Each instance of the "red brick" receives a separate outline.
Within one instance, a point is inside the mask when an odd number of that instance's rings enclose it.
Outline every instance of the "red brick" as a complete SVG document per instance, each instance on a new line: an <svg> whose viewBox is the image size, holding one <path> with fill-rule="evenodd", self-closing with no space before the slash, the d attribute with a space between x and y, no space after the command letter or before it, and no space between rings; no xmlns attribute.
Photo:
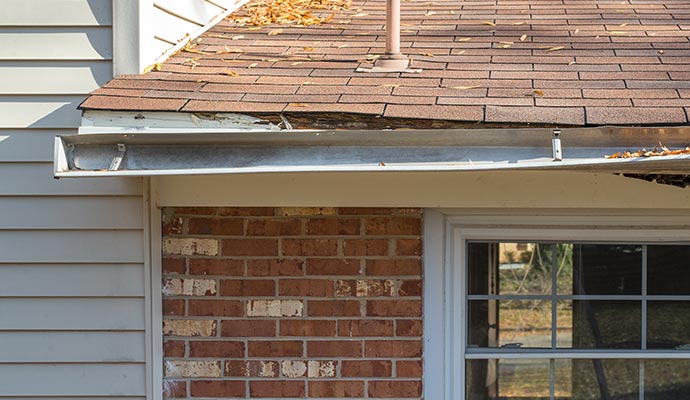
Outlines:
<svg viewBox="0 0 690 400"><path fill-rule="evenodd" d="M244 315L244 306L242 301L234 300L203 300L189 299L189 305L188 316L208 316L231 317L240 317Z"/></svg>
<svg viewBox="0 0 690 400"><path fill-rule="evenodd" d="M204 397L217 398L240 397L245 397L246 391L246 385L244 381L222 380L208 380L204 381L190 381L190 389L191 397Z"/></svg>
<svg viewBox="0 0 690 400"><path fill-rule="evenodd" d="M361 314L359 301L351 300L310 300L307 304L308 316L360 316Z"/></svg>
<svg viewBox="0 0 690 400"><path fill-rule="evenodd" d="M368 235L421 235L421 219L412 217L408 218L400 217L396 217L392 218L371 218L365 220L365 233Z"/></svg>
<svg viewBox="0 0 690 400"><path fill-rule="evenodd" d="M184 357L185 351L185 342L183 341L168 340L164 340L163 345L163 351L164 357Z"/></svg>
<svg viewBox="0 0 690 400"><path fill-rule="evenodd" d="M221 216L238 216L242 217L247 216L274 216L274 208L270 207L225 207L223 208L218 208L218 214Z"/></svg>
<svg viewBox="0 0 690 400"><path fill-rule="evenodd" d="M423 373L422 361L405 361L396 361L396 376L401 377L421 378Z"/></svg>
<svg viewBox="0 0 690 400"><path fill-rule="evenodd" d="M422 280L406 280L401 283L400 288L398 294L401 296L422 296Z"/></svg>
<svg viewBox="0 0 690 400"><path fill-rule="evenodd" d="M338 335L341 336L353 337L370 336L393 336L394 332L394 323L390 320L379 320L364 319L360 320L342 320L338 321Z"/></svg>
<svg viewBox="0 0 690 400"><path fill-rule="evenodd" d="M420 381L370 381L368 387L368 393L369 397L382 398L412 398L421 396L422 389L422 385Z"/></svg>
<svg viewBox="0 0 690 400"><path fill-rule="evenodd" d="M165 276L165 274L184 274L186 271L185 258L166 258L168 257L162 259L162 272Z"/></svg>
<svg viewBox="0 0 690 400"><path fill-rule="evenodd" d="M275 282L271 280L252 280L247 279L243 280L220 280L220 296L241 296L245 297L256 296L275 296Z"/></svg>
<svg viewBox="0 0 690 400"><path fill-rule="evenodd" d="M206 259L200 258L201 259L194 258L189 260L189 275L225 275L240 276L244 274L244 261L240 260L223 259L213 258Z"/></svg>
<svg viewBox="0 0 690 400"><path fill-rule="evenodd" d="M342 362L341 373L343 377L390 377L392 373L392 362L390 361L371 360L361 361L352 361L346 360Z"/></svg>
<svg viewBox="0 0 690 400"><path fill-rule="evenodd" d="M184 300L177 300L163 299L163 315L175 315L180 316L184 315Z"/></svg>
<svg viewBox="0 0 690 400"><path fill-rule="evenodd" d="M345 398L355 397L362 398L364 395L364 382L360 381L311 381L308 383L309 387L309 396L312 397L331 398L336 397L340 398L347 397Z"/></svg>
<svg viewBox="0 0 690 400"><path fill-rule="evenodd" d="M222 241L222 254L225 256L278 256L278 240L274 239L226 239Z"/></svg>
<svg viewBox="0 0 690 400"><path fill-rule="evenodd" d="M301 357L303 353L302 345L302 341L250 341L248 345L248 353L249 357Z"/></svg>
<svg viewBox="0 0 690 400"><path fill-rule="evenodd" d="M362 357L362 341L344 341L307 341L307 357Z"/></svg>
<svg viewBox="0 0 690 400"><path fill-rule="evenodd" d="M270 320L223 320L221 323L221 336L228 337L272 337L276 336L276 321Z"/></svg>
<svg viewBox="0 0 690 400"><path fill-rule="evenodd" d="M182 381L171 381L165 380L163 383L163 398L187 398L187 387L186 382Z"/></svg>
<svg viewBox="0 0 690 400"><path fill-rule="evenodd" d="M421 336L423 332L422 323L420 320L396 320L396 336Z"/></svg>
<svg viewBox="0 0 690 400"><path fill-rule="evenodd" d="M262 220L249 220L247 224L247 235L252 236L293 236L301 234L301 221L297 219L264 219Z"/></svg>
<svg viewBox="0 0 690 400"><path fill-rule="evenodd" d="M183 218L179 217L170 217L165 214L164 213L161 228L161 232L163 236L173 235L178 234L183 234Z"/></svg>
<svg viewBox="0 0 690 400"><path fill-rule="evenodd" d="M330 297L334 295L333 281L324 279L323 280L315 279L284 279L279 281L279 295L284 296L305 296Z"/></svg>
<svg viewBox="0 0 690 400"><path fill-rule="evenodd" d="M202 218L189 218L189 234L208 235L242 235L244 232L244 223L242 220L234 219Z"/></svg>
<svg viewBox="0 0 690 400"><path fill-rule="evenodd" d="M304 262L300 260L280 259L269 260L261 259L255 260L247 260L247 276L299 276L304 275Z"/></svg>
<svg viewBox="0 0 690 400"><path fill-rule="evenodd" d="M284 320L280 322L280 330L279 334L282 336L298 336L302 337L323 336L335 336L336 328L336 321L324 320Z"/></svg>
<svg viewBox="0 0 690 400"><path fill-rule="evenodd" d="M294 256L332 256L337 255L337 251L338 247L337 240L331 239L282 239L282 251L283 255Z"/></svg>
<svg viewBox="0 0 690 400"><path fill-rule="evenodd" d="M307 275L359 275L361 261L357 259L308 259L306 264L307 268Z"/></svg>
<svg viewBox="0 0 690 400"><path fill-rule="evenodd" d="M360 233L360 219L340 218L325 218L323 219L309 219L306 223L306 233L309 235L357 235Z"/></svg>
<svg viewBox="0 0 690 400"><path fill-rule="evenodd" d="M237 358L244 357L244 343L236 341L189 341L190 351L190 357L203 357L226 358Z"/></svg>
<svg viewBox="0 0 690 400"><path fill-rule="evenodd" d="M263 398L282 397L301 398L305 397L305 383L300 381L274 380L276 381L252 381L249 383L250 387L250 396L253 398Z"/></svg>
<svg viewBox="0 0 690 400"><path fill-rule="evenodd" d="M172 208L172 212L176 215L214 215L216 210L211 207L175 207L177 208Z"/></svg>
<svg viewBox="0 0 690 400"><path fill-rule="evenodd" d="M392 276L409 275L421 275L422 271L422 267L421 260L413 259L402 259L398 260L392 259L387 259L383 260L366 260L366 274L369 275Z"/></svg>
<svg viewBox="0 0 690 400"><path fill-rule="evenodd" d="M379 256L388 255L389 249L389 242L385 239L359 239L347 240L347 239L343 241L343 251L345 256Z"/></svg>
<svg viewBox="0 0 690 400"><path fill-rule="evenodd" d="M415 300L371 300L367 302L367 316L397 316L408 317L421 316L421 311L422 305L421 301Z"/></svg>
<svg viewBox="0 0 690 400"><path fill-rule="evenodd" d="M399 239L395 241L396 251L396 255L400 255L419 256L422 254L422 243L420 239Z"/></svg>
<svg viewBox="0 0 690 400"><path fill-rule="evenodd" d="M422 344L420 340L373 340L365 342L365 357L422 357Z"/></svg>

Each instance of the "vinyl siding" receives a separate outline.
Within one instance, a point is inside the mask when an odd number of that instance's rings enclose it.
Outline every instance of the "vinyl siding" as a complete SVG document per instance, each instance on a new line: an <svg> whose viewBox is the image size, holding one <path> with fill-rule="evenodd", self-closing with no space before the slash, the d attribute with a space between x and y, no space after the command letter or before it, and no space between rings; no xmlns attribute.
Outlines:
<svg viewBox="0 0 690 400"><path fill-rule="evenodd" d="M0 18L0 399L59 399L142 400L146 394L145 281L142 182L138 179L55 180L52 175L53 139L56 134L74 134L80 122L80 112L76 109L87 94L112 78L112 0L5 0Z"/></svg>

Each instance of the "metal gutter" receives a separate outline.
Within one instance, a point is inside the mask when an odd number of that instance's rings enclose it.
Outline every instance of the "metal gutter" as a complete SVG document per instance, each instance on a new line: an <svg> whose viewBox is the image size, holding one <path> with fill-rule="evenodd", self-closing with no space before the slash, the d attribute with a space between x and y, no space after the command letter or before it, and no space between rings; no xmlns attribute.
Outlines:
<svg viewBox="0 0 690 400"><path fill-rule="evenodd" d="M565 128L560 132L561 160L554 159L554 130L545 128L525 129L402 130L390 131L223 131L205 128L202 133L192 129L182 132L163 129L156 133L112 134L105 133L58 136L55 142L55 177L188 175L287 172L479 171L492 170L562 170L628 173L690 174L690 155L621 159L608 159L604 156L627 150L650 149L660 143L669 148L685 148L690 142L690 127L636 128L632 127Z"/></svg>

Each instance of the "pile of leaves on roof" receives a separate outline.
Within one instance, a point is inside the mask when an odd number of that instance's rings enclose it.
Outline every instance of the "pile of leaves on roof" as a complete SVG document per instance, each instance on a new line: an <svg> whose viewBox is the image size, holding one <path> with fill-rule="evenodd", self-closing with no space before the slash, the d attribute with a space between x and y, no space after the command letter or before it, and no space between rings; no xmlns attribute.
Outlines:
<svg viewBox="0 0 690 400"><path fill-rule="evenodd" d="M307 26L314 25L318 25L329 22L333 19L334 13L324 18L316 15L319 11L328 10L347 10L350 6L351 0L276 0L271 2L258 2L249 4L243 8L242 14L233 14L228 17L240 26L265 26L273 24Z"/></svg>
<svg viewBox="0 0 690 400"><path fill-rule="evenodd" d="M660 148L655 147L651 150L642 149L635 152L627 151L615 153L615 154L606 156L607 159L628 158L651 157L667 156L676 155L690 155L690 147L686 147L685 149L671 150L664 146L660 144Z"/></svg>

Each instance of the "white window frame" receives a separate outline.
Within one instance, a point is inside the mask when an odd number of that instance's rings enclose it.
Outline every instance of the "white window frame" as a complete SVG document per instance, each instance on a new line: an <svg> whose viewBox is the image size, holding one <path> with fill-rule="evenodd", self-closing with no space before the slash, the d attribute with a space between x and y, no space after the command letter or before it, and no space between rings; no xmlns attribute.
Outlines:
<svg viewBox="0 0 690 400"><path fill-rule="evenodd" d="M466 317L465 313L466 281L465 249L468 240L496 240L533 241L546 240L647 243L690 243L690 217L686 215L638 215L633 209L630 215L614 215L604 212L538 215L533 211L528 215L517 211L512 214L488 214L427 209L425 213L424 240L425 255L424 260L424 396L430 399L465 400L465 389ZM620 352L598 351L565 351L554 354L549 351L526 354L515 353L500 358L531 358L548 353L550 358L643 358L685 359L690 358L690 352L634 350L627 354Z"/></svg>

